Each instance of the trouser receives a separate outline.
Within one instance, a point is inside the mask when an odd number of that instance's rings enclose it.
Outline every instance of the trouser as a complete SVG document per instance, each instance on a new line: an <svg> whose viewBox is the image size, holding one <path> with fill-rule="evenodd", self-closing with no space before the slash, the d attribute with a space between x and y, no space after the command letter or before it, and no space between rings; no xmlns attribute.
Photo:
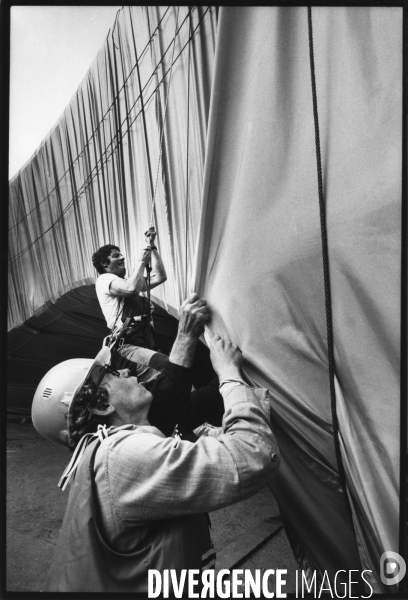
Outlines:
<svg viewBox="0 0 408 600"><path fill-rule="evenodd" d="M130 345L124 345L113 351L112 366L117 369L129 368L132 374L137 376L139 382L152 392L153 400L149 414L149 422L157 427L166 435L171 435L175 424L182 425L188 432L207 422L216 426L221 426L224 409L223 400L219 390L219 384L217 376L198 389L191 391L191 369L181 368L173 369L171 377L165 368L169 358L165 355L148 349Z"/></svg>
<svg viewBox="0 0 408 600"><path fill-rule="evenodd" d="M139 383L144 383L146 388L149 389L167 363L169 357L153 350L129 344L125 344L113 350L112 365L117 370L129 368L132 376L137 376Z"/></svg>

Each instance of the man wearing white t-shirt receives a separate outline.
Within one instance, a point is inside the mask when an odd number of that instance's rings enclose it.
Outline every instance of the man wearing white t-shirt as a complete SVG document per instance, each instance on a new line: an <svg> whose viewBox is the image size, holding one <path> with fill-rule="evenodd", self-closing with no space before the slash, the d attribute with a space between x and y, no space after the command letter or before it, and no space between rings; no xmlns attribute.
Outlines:
<svg viewBox="0 0 408 600"><path fill-rule="evenodd" d="M93 264L99 275L96 282L96 291L99 302L109 328L117 332L126 320L130 318L131 333L124 344L117 349L115 364L116 368L132 368L141 381L150 382L162 369L167 361L167 357L161 353L155 352L155 344L150 319L150 306L147 298L140 294L147 291L145 273L146 267L151 266L150 281L150 289L154 288L166 281L167 277L163 262L154 244L156 233L152 227L146 234L146 240L149 245L143 250L134 270L129 277L125 279L126 272L125 259L118 247L110 244L102 247L94 253L92 258Z"/></svg>

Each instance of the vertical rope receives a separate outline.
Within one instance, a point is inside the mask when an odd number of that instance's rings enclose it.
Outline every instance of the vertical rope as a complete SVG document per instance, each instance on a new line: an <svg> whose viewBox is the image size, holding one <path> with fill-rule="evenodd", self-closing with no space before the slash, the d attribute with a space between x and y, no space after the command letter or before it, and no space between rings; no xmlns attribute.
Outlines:
<svg viewBox="0 0 408 600"><path fill-rule="evenodd" d="M185 293L187 293L188 264L188 233L189 211L189 140L190 118L190 75L191 53L191 48L192 40L189 45L188 62L188 83L187 106L187 126L186 159L186 208L185 239L185 276L186 288ZM189 18L189 35L191 38L191 7L189 7L190 11Z"/></svg>
<svg viewBox="0 0 408 600"><path fill-rule="evenodd" d="M309 48L310 56L311 81L312 87L316 153L318 188L320 214L322 249L323 261L324 286L326 317L327 339L329 381L331 404L331 410L334 440L335 452L340 480L352 524L353 526L351 506L347 490L345 473L341 455L339 436L339 427L336 406L336 397L334 379L334 360L333 335L330 283L327 236L326 219L321 160L319 128L317 100L313 43L312 12L311 7L308 7Z"/></svg>
<svg viewBox="0 0 408 600"><path fill-rule="evenodd" d="M407 455L407 431L406 427L408 410L406 400L408 393L407 363L408 359L407 333L408 327L407 301L408 297L408 282L406 277L401 277L401 324L400 383L400 421L401 425L400 438L400 513L399 536L399 554L406 557L408 549L408 461L404 460ZM408 174L405 167L408 159L408 137L407 133L408 117L407 110L403 110L402 129L402 155L401 218L401 273L407 273L408 261L408 240L406 234L408 222L408 208L406 200L408 189ZM408 12L406 2L403 16L403 57L402 72L407 74L408 60ZM399 583L399 593L404 593L408 598L408 576ZM408 89L403 85L402 107L407 107Z"/></svg>
<svg viewBox="0 0 408 600"><path fill-rule="evenodd" d="M147 160L149 176L151 195L153 200L153 179L151 169L150 152L147 131L144 100L143 97L143 91L141 81L140 69L139 64L139 59L137 51L136 42L133 25L132 15L129 6L130 21L135 54L137 73L138 82L139 88L139 94L141 105L142 118L144 135L145 147L147 156Z"/></svg>
<svg viewBox="0 0 408 600"><path fill-rule="evenodd" d="M151 215L150 222L150 226L153 226L154 215L154 211L156 196L159 173L162 155L162 150L164 133L166 121L169 95L172 79L175 47L176 45L178 27L179 11L180 10L178 7L176 18L175 34L174 35L173 44L170 73L166 99L165 106L163 123L160 141L159 155L154 192L152 203Z"/></svg>

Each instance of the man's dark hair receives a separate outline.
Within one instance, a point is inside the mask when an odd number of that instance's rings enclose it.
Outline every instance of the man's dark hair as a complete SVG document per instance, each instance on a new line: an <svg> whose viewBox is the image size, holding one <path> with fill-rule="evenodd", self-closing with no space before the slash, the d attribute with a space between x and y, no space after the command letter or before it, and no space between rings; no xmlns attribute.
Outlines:
<svg viewBox="0 0 408 600"><path fill-rule="evenodd" d="M99 424L108 424L109 416L98 415L92 412L92 408L102 409L104 405L109 404L109 394L105 387L96 387L95 383L91 382L88 384L84 385L76 398L71 422L69 429L69 448L73 451L84 434L96 432Z"/></svg>
<svg viewBox="0 0 408 600"><path fill-rule="evenodd" d="M109 244L104 246L103 246L97 251L93 254L92 259L93 265L99 274L105 273L105 269L101 262L107 262L108 258L110 255L112 250L116 250L120 251L119 247Z"/></svg>

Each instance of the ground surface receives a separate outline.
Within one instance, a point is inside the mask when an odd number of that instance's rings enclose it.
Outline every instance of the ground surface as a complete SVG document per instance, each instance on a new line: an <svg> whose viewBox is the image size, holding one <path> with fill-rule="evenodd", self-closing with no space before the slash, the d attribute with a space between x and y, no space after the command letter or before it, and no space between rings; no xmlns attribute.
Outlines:
<svg viewBox="0 0 408 600"><path fill-rule="evenodd" d="M7 446L7 561L6 585L8 591L34 592L43 590L67 502L68 492L61 492L57 484L71 454L64 448L49 442L37 434L31 423L8 423ZM263 520L279 513L275 500L269 489L265 488L254 497L231 507L211 513L212 536L217 553ZM295 590L295 576L296 564L283 529L236 566L241 569L259 569L263 572L267 569L287 569L286 584L283 590L288 593ZM270 590L274 590L274 580L270 578Z"/></svg>

